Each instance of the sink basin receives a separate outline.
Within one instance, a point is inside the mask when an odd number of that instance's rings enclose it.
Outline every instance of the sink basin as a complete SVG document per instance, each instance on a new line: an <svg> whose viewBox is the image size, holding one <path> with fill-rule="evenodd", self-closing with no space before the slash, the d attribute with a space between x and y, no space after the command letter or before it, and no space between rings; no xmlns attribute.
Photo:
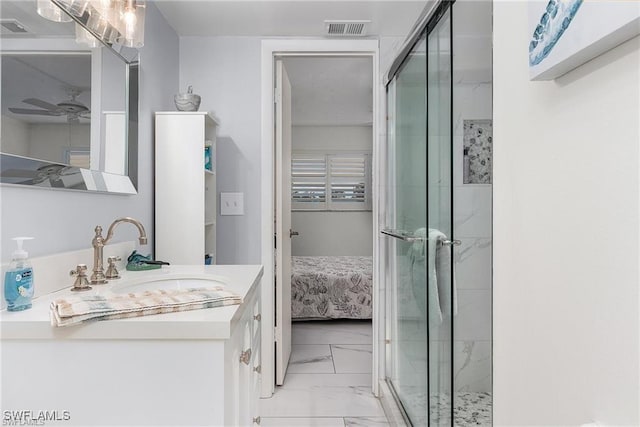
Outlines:
<svg viewBox="0 0 640 427"><path fill-rule="evenodd" d="M115 293L127 293L140 292L150 290L173 290L208 287L221 286L226 285L223 281L207 278L208 279L198 278L163 278L161 279L156 279L143 282L116 284L111 290Z"/></svg>

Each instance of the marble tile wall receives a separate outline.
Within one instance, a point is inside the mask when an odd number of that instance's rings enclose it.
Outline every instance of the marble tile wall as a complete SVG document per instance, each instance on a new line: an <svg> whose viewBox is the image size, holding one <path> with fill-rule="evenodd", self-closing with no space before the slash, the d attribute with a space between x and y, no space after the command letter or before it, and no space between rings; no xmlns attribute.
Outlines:
<svg viewBox="0 0 640 427"><path fill-rule="evenodd" d="M492 228L492 184L463 184L464 120L490 120L492 115L491 107L492 87L491 83L472 83L456 82L454 88L454 154L453 158L454 174L454 226L456 238L462 241L455 254L455 265L458 302L458 313L454 322L454 386L457 391L476 392L491 392L491 340Z"/></svg>

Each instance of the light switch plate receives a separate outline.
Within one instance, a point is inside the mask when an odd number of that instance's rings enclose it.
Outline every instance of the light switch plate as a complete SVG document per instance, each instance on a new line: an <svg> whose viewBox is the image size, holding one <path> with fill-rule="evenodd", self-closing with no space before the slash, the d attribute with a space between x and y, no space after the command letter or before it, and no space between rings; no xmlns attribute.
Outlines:
<svg viewBox="0 0 640 427"><path fill-rule="evenodd" d="M224 193L220 192L220 215L244 215L244 193Z"/></svg>

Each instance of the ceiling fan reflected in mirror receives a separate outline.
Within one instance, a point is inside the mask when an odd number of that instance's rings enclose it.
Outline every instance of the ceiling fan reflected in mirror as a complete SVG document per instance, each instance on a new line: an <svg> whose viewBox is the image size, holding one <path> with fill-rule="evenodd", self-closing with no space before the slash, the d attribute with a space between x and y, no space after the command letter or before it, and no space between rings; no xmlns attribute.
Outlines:
<svg viewBox="0 0 640 427"><path fill-rule="evenodd" d="M15 108L11 107L8 109L13 113L21 115L61 116L67 115L67 123L79 123L81 118L90 120L90 109L76 99L83 90L76 88L69 88L67 91L70 99L54 104L48 102L37 98L26 98L22 102L33 106L40 107L40 109Z"/></svg>

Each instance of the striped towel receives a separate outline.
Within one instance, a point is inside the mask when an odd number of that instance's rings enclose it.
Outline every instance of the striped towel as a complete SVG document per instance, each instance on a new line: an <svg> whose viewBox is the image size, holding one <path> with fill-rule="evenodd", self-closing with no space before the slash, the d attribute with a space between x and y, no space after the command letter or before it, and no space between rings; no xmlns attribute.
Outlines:
<svg viewBox="0 0 640 427"><path fill-rule="evenodd" d="M243 300L240 296L226 290L222 287L217 287L184 289L178 290L156 290L125 294L76 296L67 298L58 299L52 302L50 308L51 325L59 327L72 325L88 321L106 320L137 317L149 315L193 310L241 304Z"/></svg>

